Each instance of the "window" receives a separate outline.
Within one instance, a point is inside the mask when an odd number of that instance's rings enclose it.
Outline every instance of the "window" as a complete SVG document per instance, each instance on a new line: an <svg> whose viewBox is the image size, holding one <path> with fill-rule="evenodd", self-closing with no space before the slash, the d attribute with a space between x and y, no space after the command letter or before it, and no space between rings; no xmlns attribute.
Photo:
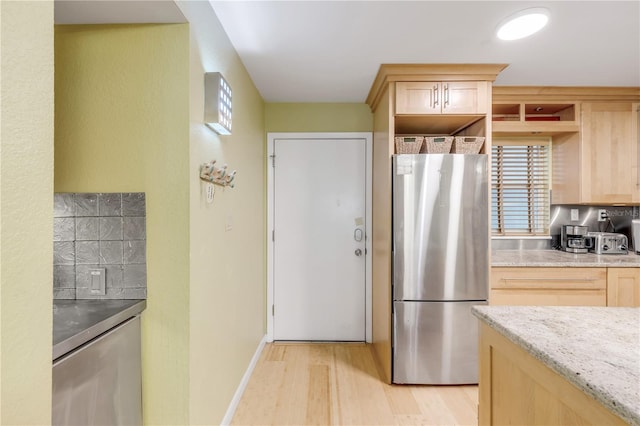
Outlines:
<svg viewBox="0 0 640 426"><path fill-rule="evenodd" d="M550 187L550 140L527 139L523 140L493 140L492 151L492 236L549 236Z"/></svg>

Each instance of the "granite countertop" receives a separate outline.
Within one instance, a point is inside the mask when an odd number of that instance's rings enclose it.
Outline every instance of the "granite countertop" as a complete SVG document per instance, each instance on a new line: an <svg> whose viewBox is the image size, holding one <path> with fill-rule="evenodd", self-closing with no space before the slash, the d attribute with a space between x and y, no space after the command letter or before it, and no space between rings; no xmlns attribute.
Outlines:
<svg viewBox="0 0 640 426"><path fill-rule="evenodd" d="M146 307L146 300L54 300L53 309L53 360L58 358L130 318L141 313Z"/></svg>
<svg viewBox="0 0 640 426"><path fill-rule="evenodd" d="M580 389L600 402L611 411L632 425L640 425L640 308L580 307L487 306L477 306L472 309L473 314Z"/></svg>
<svg viewBox="0 0 640 426"><path fill-rule="evenodd" d="M640 255L631 253L624 255L599 255L592 253L575 254L557 250L494 250L491 254L491 265L495 267L640 267Z"/></svg>

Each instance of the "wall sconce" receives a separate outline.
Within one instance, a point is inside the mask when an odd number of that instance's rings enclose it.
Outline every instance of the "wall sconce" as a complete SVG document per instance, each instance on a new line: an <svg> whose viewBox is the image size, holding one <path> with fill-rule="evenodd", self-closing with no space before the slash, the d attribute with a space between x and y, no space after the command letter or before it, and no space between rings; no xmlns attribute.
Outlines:
<svg viewBox="0 0 640 426"><path fill-rule="evenodd" d="M205 92L204 121L206 125L221 135L230 135L232 127L232 92L230 86L224 78L221 73L215 72L205 73Z"/></svg>

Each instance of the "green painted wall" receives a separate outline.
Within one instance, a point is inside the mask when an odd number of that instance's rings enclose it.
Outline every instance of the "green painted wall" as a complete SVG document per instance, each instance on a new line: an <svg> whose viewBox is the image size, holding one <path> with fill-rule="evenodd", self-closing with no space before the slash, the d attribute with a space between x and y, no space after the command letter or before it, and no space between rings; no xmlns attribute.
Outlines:
<svg viewBox="0 0 640 426"><path fill-rule="evenodd" d="M373 128L373 116L368 106L363 103L266 103L265 108L265 124L267 132L371 132Z"/></svg>
<svg viewBox="0 0 640 426"><path fill-rule="evenodd" d="M210 425L220 424L235 392L265 332L266 312L266 231L264 103L208 2L178 1L178 5L190 24L190 112L190 243L191 249L190 302L190 424ZM231 136L220 136L203 124L203 84L204 72L221 72L232 88L233 110L233 128ZM206 203L205 184L198 178L199 165L215 159L217 167L227 163L230 170L237 170L234 188L217 187L213 203Z"/></svg>
<svg viewBox="0 0 640 426"><path fill-rule="evenodd" d="M145 192L147 205L147 266L148 293L147 308L143 315L143 406L145 424L185 425L189 423L189 184L191 171L189 167L189 26L185 24L169 25L127 25L55 26L55 192Z"/></svg>
<svg viewBox="0 0 640 426"><path fill-rule="evenodd" d="M0 239L0 425L45 425L51 422L52 321L53 195L53 127L54 122L53 43L53 1L6 1L0 2Z"/></svg>

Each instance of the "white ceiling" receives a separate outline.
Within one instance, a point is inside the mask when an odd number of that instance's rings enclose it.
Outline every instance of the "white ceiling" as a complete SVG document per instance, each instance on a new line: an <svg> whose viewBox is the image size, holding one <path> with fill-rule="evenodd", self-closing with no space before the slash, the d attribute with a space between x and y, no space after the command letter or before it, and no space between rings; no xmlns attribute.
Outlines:
<svg viewBox="0 0 640 426"><path fill-rule="evenodd" d="M506 63L510 65L497 77L495 85L640 86L640 1L634 1L277 1L221 1L209 0L263 98L268 102L363 102L381 63ZM550 22L543 31L527 39L509 42L499 41L494 35L497 24L507 16L524 8L546 6L551 12Z"/></svg>
<svg viewBox="0 0 640 426"><path fill-rule="evenodd" d="M640 1L406 1L221 1L209 0L262 96L268 102L363 102L381 63L506 63L510 65L497 77L496 85L640 86ZM155 22L187 22L173 0L55 0L55 23L60 24L146 23ZM526 7L546 6L551 12L550 22L543 31L527 39L510 42L499 41L494 36L496 24L509 15Z"/></svg>

